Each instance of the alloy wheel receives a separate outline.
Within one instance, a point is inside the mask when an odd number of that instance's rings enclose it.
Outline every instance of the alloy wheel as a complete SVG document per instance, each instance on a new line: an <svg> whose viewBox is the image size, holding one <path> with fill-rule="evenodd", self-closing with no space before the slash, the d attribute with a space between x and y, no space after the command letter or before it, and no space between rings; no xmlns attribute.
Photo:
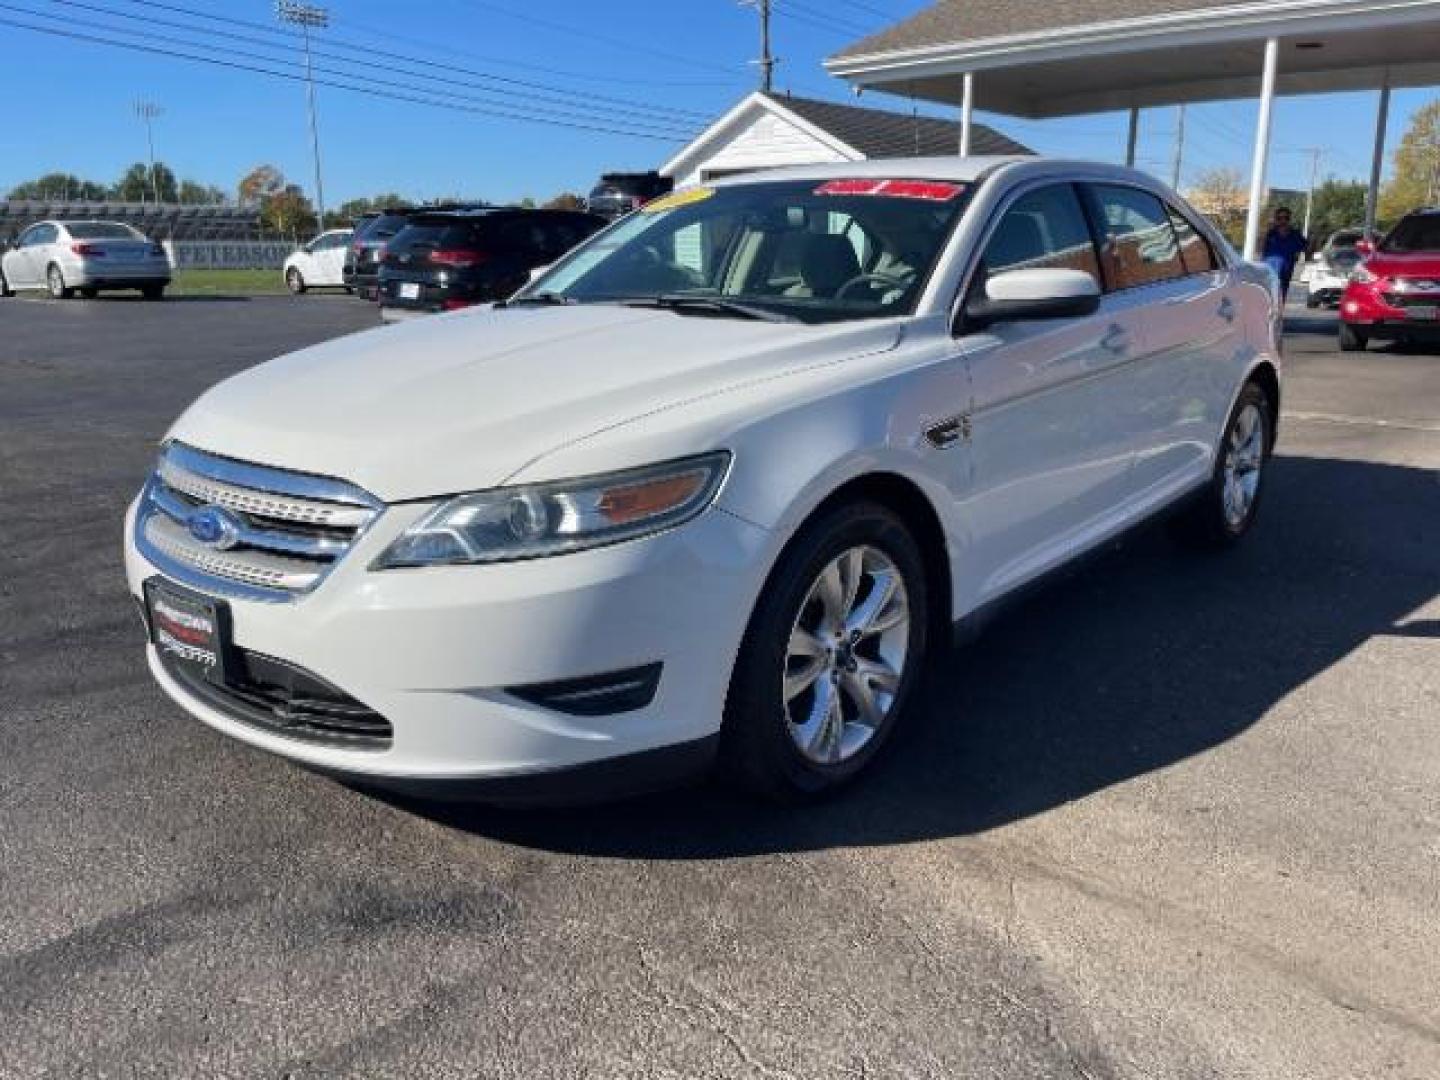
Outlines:
<svg viewBox="0 0 1440 1080"><path fill-rule="evenodd" d="M1260 409L1254 402L1246 404L1237 416L1226 442L1222 494L1223 510L1227 524L1232 528L1238 528L1245 523L1253 509L1259 486L1264 461L1266 438L1265 421Z"/></svg>
<svg viewBox="0 0 1440 1080"><path fill-rule="evenodd" d="M849 760L870 742L890 713L903 678L909 645L911 612L902 574L892 559L876 547L856 545L840 554L821 571L808 591L793 625L787 647L782 692L789 735L801 754L814 763L833 765Z"/></svg>
<svg viewBox="0 0 1440 1080"><path fill-rule="evenodd" d="M47 275L47 285L50 295L54 298L62 298L65 292L65 287L62 273L57 266L52 265L49 269Z"/></svg>

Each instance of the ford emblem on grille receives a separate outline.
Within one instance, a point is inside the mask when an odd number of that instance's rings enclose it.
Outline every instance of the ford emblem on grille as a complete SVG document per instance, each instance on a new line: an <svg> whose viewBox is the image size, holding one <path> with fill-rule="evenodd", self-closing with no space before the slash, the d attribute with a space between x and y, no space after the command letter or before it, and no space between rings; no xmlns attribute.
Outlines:
<svg viewBox="0 0 1440 1080"><path fill-rule="evenodd" d="M186 525L191 535L202 544L217 550L228 550L236 546L239 541L242 525L232 514L219 506L207 505L190 514L186 521Z"/></svg>

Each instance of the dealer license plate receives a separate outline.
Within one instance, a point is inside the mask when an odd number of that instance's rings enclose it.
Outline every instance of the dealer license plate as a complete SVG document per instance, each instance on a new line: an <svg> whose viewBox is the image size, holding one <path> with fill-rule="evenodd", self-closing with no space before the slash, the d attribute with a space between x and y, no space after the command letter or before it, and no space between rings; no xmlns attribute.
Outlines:
<svg viewBox="0 0 1440 1080"><path fill-rule="evenodd" d="M160 578L153 578L143 583L151 641L170 663L181 665L191 674L223 684L227 633L226 622L228 611L223 602L182 588Z"/></svg>

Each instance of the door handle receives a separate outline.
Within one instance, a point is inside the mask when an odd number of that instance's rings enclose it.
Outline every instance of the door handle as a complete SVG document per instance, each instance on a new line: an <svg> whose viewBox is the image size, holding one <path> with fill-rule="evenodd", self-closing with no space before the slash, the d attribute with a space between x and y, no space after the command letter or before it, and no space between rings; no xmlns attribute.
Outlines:
<svg viewBox="0 0 1440 1080"><path fill-rule="evenodd" d="M1128 350L1131 342L1129 332L1125 327L1118 324L1112 324L1100 342L1101 347L1109 352L1117 354L1122 353Z"/></svg>
<svg viewBox="0 0 1440 1080"><path fill-rule="evenodd" d="M1237 311L1236 306L1230 297L1226 296L1221 301L1217 310L1218 316L1228 322L1232 322L1236 319Z"/></svg>

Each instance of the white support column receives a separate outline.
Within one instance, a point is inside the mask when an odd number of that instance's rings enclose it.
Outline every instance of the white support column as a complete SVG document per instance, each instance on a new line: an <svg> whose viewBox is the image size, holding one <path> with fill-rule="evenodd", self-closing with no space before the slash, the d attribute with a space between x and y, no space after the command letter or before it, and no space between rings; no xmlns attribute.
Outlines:
<svg viewBox="0 0 1440 1080"><path fill-rule="evenodd" d="M961 121L959 151L960 156L966 157L970 155L972 143L974 93L974 75L971 71L963 74L963 91L961 113Z"/></svg>
<svg viewBox="0 0 1440 1080"><path fill-rule="evenodd" d="M1139 110L1138 106L1132 106L1129 111L1129 116L1125 165L1132 168L1135 162L1138 138Z"/></svg>
<svg viewBox="0 0 1440 1080"><path fill-rule="evenodd" d="M1266 184L1279 46L1279 38L1271 38L1266 41L1260 104L1251 176L1250 200L1247 218L1243 256L1248 260L1257 259L1259 252L1260 227Z"/></svg>
<svg viewBox="0 0 1440 1080"><path fill-rule="evenodd" d="M1365 212L1365 228L1368 236L1375 232L1378 213L1378 200L1383 166L1391 93L1388 69L1382 79L1380 91L1369 186L1367 192Z"/></svg>

